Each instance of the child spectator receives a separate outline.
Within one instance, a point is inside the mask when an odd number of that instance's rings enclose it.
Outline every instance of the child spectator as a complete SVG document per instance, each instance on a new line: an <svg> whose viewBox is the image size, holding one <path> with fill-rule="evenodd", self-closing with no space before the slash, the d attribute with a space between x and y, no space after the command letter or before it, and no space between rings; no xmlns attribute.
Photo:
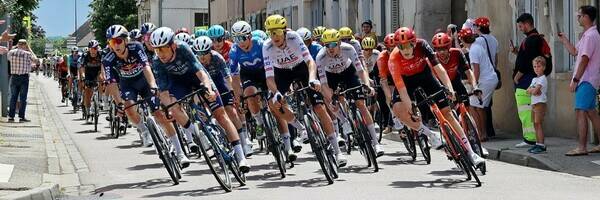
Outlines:
<svg viewBox="0 0 600 200"><path fill-rule="evenodd" d="M527 93L531 95L532 114L532 118L534 123L534 127L536 135L536 145L527 150L531 153L535 154L542 153L546 151L546 147L544 141L543 127L542 125L546 110L547 94L547 89L548 85L546 77L544 73L546 66L546 59L541 56L537 56L533 61L533 65L534 71L537 76L533 78L531 84L527 90Z"/></svg>

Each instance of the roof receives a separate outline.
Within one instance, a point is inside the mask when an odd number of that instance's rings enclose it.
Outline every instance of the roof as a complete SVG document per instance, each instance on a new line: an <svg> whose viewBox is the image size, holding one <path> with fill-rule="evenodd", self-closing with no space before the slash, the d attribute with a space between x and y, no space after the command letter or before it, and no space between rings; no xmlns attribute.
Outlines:
<svg viewBox="0 0 600 200"><path fill-rule="evenodd" d="M79 27L78 28L75 32L71 34L72 37L76 37L76 41L79 43L82 39L91 32L90 20L88 19L86 22Z"/></svg>

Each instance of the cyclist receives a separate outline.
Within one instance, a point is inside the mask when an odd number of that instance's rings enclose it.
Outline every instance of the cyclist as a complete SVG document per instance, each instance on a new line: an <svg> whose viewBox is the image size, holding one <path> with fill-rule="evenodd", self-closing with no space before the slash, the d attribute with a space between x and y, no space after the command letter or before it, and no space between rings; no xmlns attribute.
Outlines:
<svg viewBox="0 0 600 200"><path fill-rule="evenodd" d="M354 39L353 32L349 27L343 27L339 29L340 41L347 43L353 46L355 50L358 54L360 60L364 67L365 59L365 58L363 54L360 42L358 40Z"/></svg>
<svg viewBox="0 0 600 200"><path fill-rule="evenodd" d="M381 53L379 50L375 49L377 44L375 39L368 37L364 37L361 43L362 43L363 53L365 57L365 68L366 68L373 85L380 85L376 89L376 99L379 105L380 114L382 115L382 121L376 122L385 127L384 133L389 133L392 129L387 125L391 125L391 116L390 112L389 105L386 101L386 97L384 92L380 83L379 70L377 65L377 61L379 58Z"/></svg>
<svg viewBox="0 0 600 200"><path fill-rule="evenodd" d="M229 65L234 78L233 86L236 97L245 96L249 96L258 92L258 89L265 92L267 89L262 51L263 45L263 39L252 37L251 25L244 21L238 21L232 25L232 36L235 43L229 53L230 60ZM260 139L264 138L264 133L262 130L263 121L259 105L260 97L254 97L246 99L248 108L257 125L256 129L257 138ZM240 99L237 97L236 101ZM240 105L238 101L237 105Z"/></svg>
<svg viewBox="0 0 600 200"><path fill-rule="evenodd" d="M315 59L316 59L317 54L318 54L322 47L318 42L313 41L313 39L312 34L310 30L304 27L302 27L298 29L297 32L303 39L305 44L308 48L312 58Z"/></svg>
<svg viewBox="0 0 600 200"><path fill-rule="evenodd" d="M416 100L410 98L408 95L413 93L418 87L422 87L427 94L433 94L443 89L442 85L434 76L428 64L429 62L433 69L443 84L449 91L450 99L455 99L455 93L448 75L434 54L433 50L429 44L423 39L417 39L415 32L411 29L406 27L400 27L395 33L394 38L397 46L390 55L389 63L393 80L401 98L394 103L394 112L400 119L405 124L414 130L418 130L419 134L424 134L428 136L433 148L439 149L442 147L441 140L437 134L433 134L420 120L416 122L412 120L413 115L410 113L411 107L410 100ZM486 161L472 151L468 140L458 121L452 113L447 98L439 94L435 100L444 116L453 128L462 137L462 142L466 145L469 156L476 166L482 164Z"/></svg>
<svg viewBox="0 0 600 200"><path fill-rule="evenodd" d="M205 86L208 90L206 97L211 102L207 102L219 124L225 129L228 134L227 136L234 149L236 157L240 165L240 171L247 173L250 168L246 161L239 139L237 132L225 111L223 107L223 103L217 91L214 90L216 86L206 70L196 57L187 43L174 40L174 33L169 27L161 27L153 32L151 39L152 46L154 47L157 55L154 59L153 64L157 71L161 101L166 105L174 102L171 95L179 99L192 92L194 88ZM191 122L189 118L179 106L174 106L169 110L173 115L178 124L182 125L186 130L186 137L191 138L196 128ZM198 55L215 55L219 58L217 53L209 51L201 51ZM201 50L211 49L207 43L202 43ZM173 140L178 140L174 130L169 135ZM225 67L225 63L221 63L221 67ZM204 36L197 40L203 40ZM189 144L196 146L193 142Z"/></svg>
<svg viewBox="0 0 600 200"><path fill-rule="evenodd" d="M453 41L449 35L445 33L437 33L432 39L432 45L435 51L435 55L440 63L446 71L451 82L453 87L458 95L468 95L467 89L465 87L462 82L465 75L471 88L477 88L477 85L474 76L473 72L470 68L465 56L460 49L456 48L451 48ZM468 106L468 100L467 103Z"/></svg>
<svg viewBox="0 0 600 200"><path fill-rule="evenodd" d="M67 89L67 78L69 71L69 69L67 65L67 61L66 56L59 56L57 60L57 68L56 66L59 76L59 81L61 88L62 95L61 102L64 103L68 98Z"/></svg>
<svg viewBox="0 0 600 200"><path fill-rule="evenodd" d="M232 77L229 66L225 62L222 56L215 51L212 51L212 40L206 36L202 36L194 40L192 48L195 51L200 62L208 72L220 95L226 113L235 127L240 137L240 142L246 157L252 156L252 150L251 143L246 134L245 127L238 128L242 124L233 117L237 115L236 110L234 108L234 93L231 89L233 85Z"/></svg>
<svg viewBox="0 0 600 200"><path fill-rule="evenodd" d="M81 61L81 67L84 72L84 76L81 78L84 80L85 86L83 102L83 112L90 115L89 111L91 110L91 100L93 92L93 88L98 86L98 78L100 74L102 61L102 54L99 50L99 43L95 40L91 40L88 44L89 51L85 53L82 57ZM88 120L92 118L93 117L88 117Z"/></svg>
<svg viewBox="0 0 600 200"><path fill-rule="evenodd" d="M313 40L320 44L322 47L323 43L321 41L321 37L323 33L324 32L328 29L325 28L327 27L319 26L313 29Z"/></svg>
<svg viewBox="0 0 600 200"><path fill-rule="evenodd" d="M153 31L157 28L154 24L150 23L145 23L141 26L140 31L141 36L142 34L143 45L145 52L148 58L153 58L154 56L154 51L150 42L150 36Z"/></svg>
<svg viewBox="0 0 600 200"><path fill-rule="evenodd" d="M395 88L388 64L389 59L389 55L393 50L395 48L394 33L390 33L384 37L384 41L383 45L385 48L381 52L379 57L377 60L377 65L379 76L379 82L381 86L383 93L384 93L387 105L392 106L392 99L397 96L399 100L398 92ZM394 115L392 115L394 127L394 129L399 130L403 129L403 125L398 118Z"/></svg>
<svg viewBox="0 0 600 200"><path fill-rule="evenodd" d="M79 51L77 47L73 47L72 46L71 51L72 54L68 56L68 60L67 60L69 67L69 87L71 91L70 97L72 97L74 91L76 90L73 90L73 81L78 81L79 75L79 60L80 56Z"/></svg>
<svg viewBox="0 0 600 200"><path fill-rule="evenodd" d="M373 95L375 91L370 85L369 77L365 73L361 73L363 67L358 57L357 53L352 46L346 43L340 42L340 35L336 29L329 29L323 33L321 40L325 44L325 48L321 49L317 56L316 62L322 87L322 92L328 105L331 105L333 93L332 89L335 90L340 86L344 86L350 88L361 86L360 79L369 90L369 95ZM378 136L375 130L373 119L365 103L365 95L360 88L349 98L356 98L356 105L364 118L366 126L371 136L377 156L383 156L384 150L377 140ZM338 107L333 105L332 109L333 113L337 113ZM340 154L338 151L336 154Z"/></svg>
<svg viewBox="0 0 600 200"><path fill-rule="evenodd" d="M225 29L220 25L212 25L208 30L208 35L213 42L213 50L214 50L221 54L228 64L229 60L229 52L231 48L232 44L231 42L227 40L225 32Z"/></svg>
<svg viewBox="0 0 600 200"><path fill-rule="evenodd" d="M139 29L134 29L129 32L129 36L131 40L139 42L143 42L143 38L141 33Z"/></svg>
<svg viewBox="0 0 600 200"><path fill-rule="evenodd" d="M322 94L320 92L320 82L317 76L317 69L315 63L310 55L308 50L301 38L295 31L287 30L287 22L285 18L280 15L271 15L266 19L265 24L267 31L271 37L263 43L263 53L265 68L267 86L272 93L272 100L269 101L270 108L278 121L279 128L283 141L285 150L289 152L291 147L289 130L287 126L288 123L298 129L301 133L305 133L305 128L296 118L285 101L277 101L283 98L283 94L289 91L292 83L296 80L302 81L302 84L310 85L314 90L310 90L310 100L314 110L321 122L323 126L324 131L328 137L330 143L337 153L339 151L339 147L336 135L333 128L332 121L323 104ZM345 166L347 161L341 153L337 160L339 166ZM289 161L294 161L297 157L294 153L290 153L288 157ZM284 109L283 113L277 111Z"/></svg>

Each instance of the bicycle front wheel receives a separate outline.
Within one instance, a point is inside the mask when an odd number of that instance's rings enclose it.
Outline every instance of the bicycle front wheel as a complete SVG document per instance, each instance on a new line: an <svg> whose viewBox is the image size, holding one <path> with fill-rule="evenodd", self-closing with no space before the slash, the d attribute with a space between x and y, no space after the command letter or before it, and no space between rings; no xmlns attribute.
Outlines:
<svg viewBox="0 0 600 200"><path fill-rule="evenodd" d="M456 136L456 135L449 126L448 124L440 124L444 126L443 127L439 127L444 129L448 135L450 139L450 144L451 142L452 147L449 148L455 151L454 153L456 157L454 159L462 166L463 170L467 175L467 179L468 181L472 177L476 180L477 184L477 188L481 186L481 182L476 173L473 165L465 150L461 144Z"/></svg>
<svg viewBox="0 0 600 200"><path fill-rule="evenodd" d="M231 179L229 173L229 169L223 155L225 153L221 148L214 137L216 133L214 131L212 127L199 125L195 127L203 127L202 134L198 134L194 136L194 139L199 146L205 161L218 183L225 191L230 192L232 191L232 186ZM205 144L200 137L206 137L205 141L209 144Z"/></svg>
<svg viewBox="0 0 600 200"><path fill-rule="evenodd" d="M283 148L283 144L278 134L276 137L275 132L277 131L276 127L276 123L274 117L268 112L263 112L264 125L263 130L267 138L266 140L268 149L276 160L276 163L281 175L281 178L286 178L285 155Z"/></svg>
<svg viewBox="0 0 600 200"><path fill-rule="evenodd" d="M175 157L174 158L168 148L166 139L162 135L158 128L159 128L154 120L149 119L146 124L149 132L154 143L154 145L160 158L168 173L175 185L179 185L179 178L177 173L177 169L176 161L174 161Z"/></svg>
<svg viewBox="0 0 600 200"><path fill-rule="evenodd" d="M325 143L322 131L318 128L318 124L308 115L304 115L304 120L306 123L306 128L308 136L310 141L311 147L328 182L330 184L334 184L334 179L331 168L329 160L326 154Z"/></svg>

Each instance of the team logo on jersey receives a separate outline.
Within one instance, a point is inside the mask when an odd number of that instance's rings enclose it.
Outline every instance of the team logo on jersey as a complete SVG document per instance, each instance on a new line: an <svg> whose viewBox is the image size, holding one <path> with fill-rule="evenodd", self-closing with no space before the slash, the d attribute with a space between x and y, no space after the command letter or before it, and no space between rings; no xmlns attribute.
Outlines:
<svg viewBox="0 0 600 200"><path fill-rule="evenodd" d="M286 56L281 58L277 58L277 62L281 65L284 65L296 62L299 59L296 55L292 54L288 55L290 56Z"/></svg>
<svg viewBox="0 0 600 200"><path fill-rule="evenodd" d="M241 64L244 66L255 66L261 62L263 60L260 58L255 58L252 62L246 61Z"/></svg>

